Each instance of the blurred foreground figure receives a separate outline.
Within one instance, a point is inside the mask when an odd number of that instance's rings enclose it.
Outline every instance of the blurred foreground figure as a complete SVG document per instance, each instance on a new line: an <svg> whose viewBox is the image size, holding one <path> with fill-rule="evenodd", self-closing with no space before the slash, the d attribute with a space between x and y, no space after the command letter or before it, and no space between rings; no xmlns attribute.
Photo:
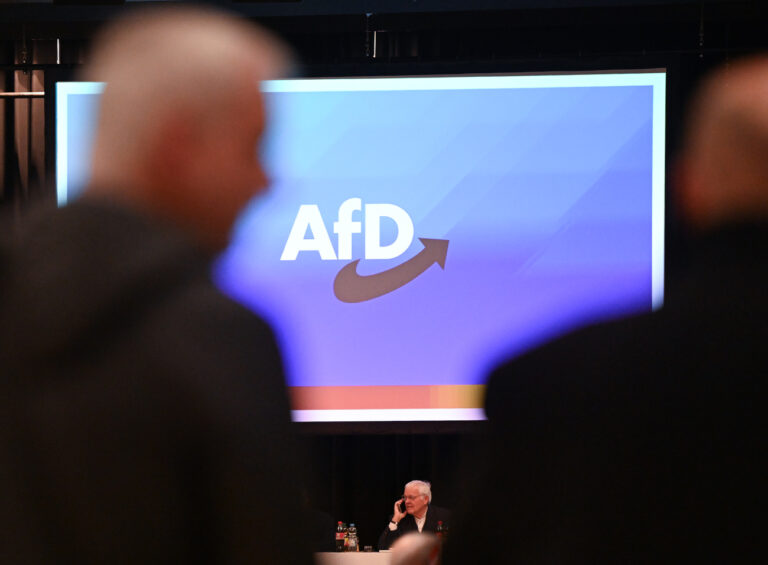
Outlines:
<svg viewBox="0 0 768 565"><path fill-rule="evenodd" d="M680 206L693 234L692 254L684 272L668 286L667 304L658 312L582 330L499 367L490 378L485 404L491 430L487 466L479 483L493 489L491 501L475 492L455 521L455 533L446 546L445 563L745 563L765 560L765 503L768 449L766 431L768 364L768 117L768 58L748 60L716 74L705 84L692 111L679 176Z"/></svg>
<svg viewBox="0 0 768 565"><path fill-rule="evenodd" d="M408 533L399 538L392 547L391 565L440 565L440 541L435 534L427 533L421 534L417 533Z"/></svg>
<svg viewBox="0 0 768 565"><path fill-rule="evenodd" d="M93 157L92 181L81 200L62 209L33 213L15 245L0 249L0 403L0 563L307 563L311 556L302 549L304 530L297 499L289 410L280 358L270 330L262 321L221 295L209 281L209 258L226 243L232 222L243 205L268 185L255 151L265 122L258 81L281 70L282 50L266 34L238 20L213 12L186 9L147 13L114 24L96 41L85 79L106 81ZM283 540L289 526L292 540Z"/></svg>

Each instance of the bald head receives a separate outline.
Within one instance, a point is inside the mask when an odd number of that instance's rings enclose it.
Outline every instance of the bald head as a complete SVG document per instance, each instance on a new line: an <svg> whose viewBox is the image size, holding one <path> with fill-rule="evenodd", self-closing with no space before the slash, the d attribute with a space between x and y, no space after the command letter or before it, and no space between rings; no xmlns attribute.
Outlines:
<svg viewBox="0 0 768 565"><path fill-rule="evenodd" d="M440 562L440 551L441 553L440 541L436 535L427 533L409 533L399 538L392 546L391 565L438 565Z"/></svg>
<svg viewBox="0 0 768 565"><path fill-rule="evenodd" d="M691 108L685 144L681 160L679 183L682 211L690 223L701 228L707 228L730 222L757 219L768 219L768 57L764 56L743 61L714 73L702 86Z"/></svg>
<svg viewBox="0 0 768 565"><path fill-rule="evenodd" d="M247 201L268 185L256 148L266 122L258 82L280 75L286 64L286 55L280 44L263 30L219 12L197 8L169 8L134 14L107 27L93 44L92 59L83 72L84 79L105 82L92 161L91 182L85 194L107 196L127 202L187 230L205 246L219 248L225 244L234 218Z"/></svg>

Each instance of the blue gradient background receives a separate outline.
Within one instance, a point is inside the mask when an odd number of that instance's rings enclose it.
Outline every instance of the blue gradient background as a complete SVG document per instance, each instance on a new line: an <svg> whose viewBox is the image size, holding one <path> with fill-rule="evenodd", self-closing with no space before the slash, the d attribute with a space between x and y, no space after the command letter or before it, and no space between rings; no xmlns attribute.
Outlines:
<svg viewBox="0 0 768 565"><path fill-rule="evenodd" d="M266 317L274 326L284 351L289 383L295 386L362 385L441 385L482 383L492 364L582 324L634 311L651 309L652 237L652 86L604 86L518 89L321 92L272 92L265 95L273 117L262 150L273 184L271 192L253 203L238 223L233 244L215 265L215 279L224 291ZM393 260L361 260L359 272L373 274L403 263L422 249L418 237L450 239L445 271L434 265L409 284L385 296L359 304L343 304L333 296L333 279L347 261L321 261L315 252L301 252L296 262L279 259L300 204L318 204L335 249L337 244L332 225L341 202L357 196L365 203L393 203L407 210L414 222L415 238L407 253ZM70 96L67 166L70 197L84 182L98 95ZM353 235L353 258L363 258L363 236ZM395 239L393 223L382 223L382 244Z"/></svg>
<svg viewBox="0 0 768 565"><path fill-rule="evenodd" d="M266 95L275 120L263 150L275 184L270 195L256 203L240 222L235 241L216 271L221 288L272 320L283 342L291 385L481 384L492 364L577 325L626 312L651 309L651 238L652 86L533 89L330 92L280 92ZM333 278L347 261L321 261L316 252L301 252L296 262L278 260L300 204L318 204L335 248L337 244L332 225L342 201L359 196L365 203L393 203L407 210L415 224L415 239L407 253L393 260L360 261L359 272L368 275L398 265L423 249L417 237L450 239L445 271L434 265L404 288L368 302L344 305L333 296ZM382 224L382 244L395 239L393 222ZM353 258L363 258L363 237L354 235Z"/></svg>

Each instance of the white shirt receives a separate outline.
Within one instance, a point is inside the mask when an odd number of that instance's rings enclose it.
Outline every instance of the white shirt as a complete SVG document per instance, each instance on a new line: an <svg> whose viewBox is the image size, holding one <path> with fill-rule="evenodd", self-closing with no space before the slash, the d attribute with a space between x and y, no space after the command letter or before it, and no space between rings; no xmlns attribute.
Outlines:
<svg viewBox="0 0 768 565"><path fill-rule="evenodd" d="M424 514L421 518L417 518L414 516L418 529L419 533L421 533L426 519L426 510Z"/></svg>

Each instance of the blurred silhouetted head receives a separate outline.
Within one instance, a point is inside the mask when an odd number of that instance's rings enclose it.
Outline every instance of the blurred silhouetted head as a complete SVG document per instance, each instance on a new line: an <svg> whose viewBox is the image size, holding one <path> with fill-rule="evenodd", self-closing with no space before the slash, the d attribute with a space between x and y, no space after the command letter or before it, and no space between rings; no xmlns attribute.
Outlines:
<svg viewBox="0 0 768 565"><path fill-rule="evenodd" d="M203 246L217 251L227 243L231 227L240 210L255 195L267 188L268 180L258 158L258 144L266 123L259 81L280 76L288 61L283 47L265 31L245 21L213 10L187 7L140 12L115 22L102 31L92 47L92 59L83 72L85 80L105 81L92 160L91 180L85 194L109 197L139 208L187 231Z"/></svg>
<svg viewBox="0 0 768 565"><path fill-rule="evenodd" d="M440 561L440 541L435 534L429 534L409 533L399 538L392 547L391 565L439 565Z"/></svg>
<svg viewBox="0 0 768 565"><path fill-rule="evenodd" d="M679 170L680 205L687 221L697 228L708 228L736 221L768 220L768 55L746 59L716 71L702 85L691 107L686 137Z"/></svg>

